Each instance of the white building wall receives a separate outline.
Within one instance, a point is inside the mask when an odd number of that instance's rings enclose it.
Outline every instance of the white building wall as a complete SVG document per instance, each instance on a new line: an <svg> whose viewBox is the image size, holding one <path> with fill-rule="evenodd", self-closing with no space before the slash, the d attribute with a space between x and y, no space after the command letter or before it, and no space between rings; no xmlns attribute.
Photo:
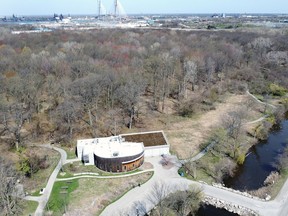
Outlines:
<svg viewBox="0 0 288 216"><path fill-rule="evenodd" d="M157 146L149 147L145 147L145 157L149 157L160 156L164 154L165 155L170 154L169 150L169 146L167 145L163 146Z"/></svg>
<svg viewBox="0 0 288 216"><path fill-rule="evenodd" d="M84 147L83 145L78 145L77 143L77 155L78 159L82 160L82 156Z"/></svg>

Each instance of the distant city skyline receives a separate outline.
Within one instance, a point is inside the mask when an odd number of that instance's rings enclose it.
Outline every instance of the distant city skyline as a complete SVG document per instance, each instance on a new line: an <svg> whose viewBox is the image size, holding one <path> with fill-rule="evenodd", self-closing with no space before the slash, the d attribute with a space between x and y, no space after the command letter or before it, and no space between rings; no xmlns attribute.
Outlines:
<svg viewBox="0 0 288 216"><path fill-rule="evenodd" d="M168 0L120 0L121 3L127 14L170 14L177 13L175 14L183 13L187 14L192 13L258 13L275 13L284 14L288 13L288 0L244 0L240 1L232 0ZM67 14L98 14L98 7L97 0L21 0L23 1L15 0L2 0L0 10L0 16L11 16L14 14L19 16L24 15L52 15L55 13L66 15ZM113 8L114 0L102 0L102 4L105 6L107 13L113 13Z"/></svg>

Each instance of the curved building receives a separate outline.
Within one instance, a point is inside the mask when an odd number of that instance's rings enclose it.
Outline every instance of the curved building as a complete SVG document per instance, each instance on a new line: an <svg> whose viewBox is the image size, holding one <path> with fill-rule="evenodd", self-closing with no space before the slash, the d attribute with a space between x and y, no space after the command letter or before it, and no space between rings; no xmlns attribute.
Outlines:
<svg viewBox="0 0 288 216"><path fill-rule="evenodd" d="M78 158L82 160L85 165L96 165L99 169L110 172L125 172L133 170L137 168L143 164L144 160L144 147L143 143L133 142L127 142L120 136L115 136L113 137L102 138L79 140L77 142L77 154Z"/></svg>

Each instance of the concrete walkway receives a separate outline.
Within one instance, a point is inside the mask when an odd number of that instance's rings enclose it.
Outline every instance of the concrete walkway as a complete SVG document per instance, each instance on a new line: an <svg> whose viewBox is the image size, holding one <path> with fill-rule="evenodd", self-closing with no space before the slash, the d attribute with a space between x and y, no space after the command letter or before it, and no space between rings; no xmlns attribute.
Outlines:
<svg viewBox="0 0 288 216"><path fill-rule="evenodd" d="M67 156L66 152L62 149L56 147L52 147L50 144L47 144L43 145L38 145L39 147L43 147L56 150L57 151L60 153L61 157L56 167L50 176L47 184L44 191L43 195L39 196L40 197L27 196L23 199L36 201L39 203L35 213L35 216L42 216L44 212L44 209L49 199L54 183L60 170L62 166L66 160Z"/></svg>
<svg viewBox="0 0 288 216"><path fill-rule="evenodd" d="M148 201L148 197L151 192L153 185L158 182L162 182L165 184L170 185L170 192L185 188L188 188L189 185L193 185L201 187L206 195L217 198L227 202L237 204L253 210L264 216L279 215L279 216L288 215L288 179L275 200L268 202L264 202L245 197L238 194L211 186L188 180L180 177L177 172L179 167L185 160L180 161L175 157L172 156L174 161L174 166L169 169L163 168L160 162L163 158L159 157L146 158L145 161L149 162L154 165L154 170L147 170L142 172L147 172L154 171L153 177L147 182L139 187L132 189L120 199L107 207L102 213L103 216L107 215L108 216L119 215L120 212L131 212L135 206L136 202L139 201L146 210L151 210L154 206ZM87 175L83 176L79 176L63 179L56 179L62 165L80 160L78 159L71 159L67 160L67 154L62 148L53 147L49 144L45 145L38 145L38 146L56 150L60 153L61 158L51 175L42 196L37 197L27 196L23 199L40 202L35 213L36 216L42 216L44 212L44 209L48 201L55 181L63 181L81 178L117 178L140 174L140 173L121 175L113 177L109 176L105 177L101 176L91 176ZM195 161L198 160L206 154L211 147L215 144L213 142L198 154L189 160ZM264 116L256 120L245 124L253 124L264 120L267 116ZM247 94L251 96L260 103L265 104L258 99L247 91ZM275 105L266 104L274 109Z"/></svg>
<svg viewBox="0 0 288 216"><path fill-rule="evenodd" d="M101 216L114 216L120 215L119 213L133 214L133 210L135 212L136 205L139 203L148 211L154 207L152 203L150 202L148 197L152 190L152 186L157 182L161 182L170 185L171 191L179 189L179 185L185 188L189 185L194 185L202 188L205 195L217 198L228 203L231 203L248 208L258 213L262 216L281 216L288 215L288 179L285 183L277 197L273 201L266 202L246 197L229 191L186 179L179 176L177 172L179 167L183 163L187 161L196 161L203 157L215 143L214 141L198 154L190 159L177 161L177 158L174 158L174 166L168 170L164 169L160 163L162 157L146 158L144 159L154 165L154 176L149 181L138 188L133 189L126 194L120 199L107 207L102 213ZM259 100L247 90L247 94L257 101L259 103L267 105L274 109L277 107L273 105L265 103ZM260 122L266 119L268 115L266 115L258 119L247 123L248 125Z"/></svg>
<svg viewBox="0 0 288 216"><path fill-rule="evenodd" d="M129 174L124 174L120 175L122 174L116 175L116 174L112 176L102 176L86 175L82 175L66 178L57 178L56 181L67 181L76 179L85 178L90 178L107 179L111 179L127 177L133 176L149 172L154 172L154 169L148 169L146 170L137 172Z"/></svg>
<svg viewBox="0 0 288 216"><path fill-rule="evenodd" d="M203 189L204 194L213 197L217 198L228 203L232 203L236 205L242 206L252 210L256 212L262 216L279 216L288 215L288 193L287 195L288 187L288 181L286 182L281 191L275 200L267 202L254 199L234 193L230 191L218 188L208 185L186 179L179 176L177 172L178 168L177 161L175 161L173 168L167 169L163 168L160 162L162 157L154 157L152 158L146 158L145 161L152 163L154 167L154 176L146 183L138 187L131 190L120 199L110 205L102 212L101 216L118 216L122 213L133 215L133 210L135 213L135 209L138 203L141 203L142 208L145 207L146 211L151 210L154 206L149 200L149 194L151 194L153 186L156 182L161 182L169 186L171 192L181 189L188 188L189 185L197 186Z"/></svg>

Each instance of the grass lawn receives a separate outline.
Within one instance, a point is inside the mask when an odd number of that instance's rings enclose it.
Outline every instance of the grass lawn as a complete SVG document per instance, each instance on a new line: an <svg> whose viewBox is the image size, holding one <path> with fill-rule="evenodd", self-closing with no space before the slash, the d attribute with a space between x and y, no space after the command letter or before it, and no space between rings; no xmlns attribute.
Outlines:
<svg viewBox="0 0 288 216"><path fill-rule="evenodd" d="M46 210L49 211L53 212L53 215L63 215L67 209L68 206L70 201L70 193L77 189L79 185L78 180L73 180L71 181L55 182L53 187L52 192L46 207Z"/></svg>
<svg viewBox="0 0 288 216"><path fill-rule="evenodd" d="M34 201L32 201L24 200L23 206L23 210L22 215L24 216L31 215L29 214L33 215L37 208L38 204L38 202Z"/></svg>
<svg viewBox="0 0 288 216"><path fill-rule="evenodd" d="M114 179L104 179L86 178L74 180L69 183L65 182L56 182L53 188L52 193L47 206L46 211L50 211L51 215L63 215L66 206L67 215L98 215L104 210L106 206L120 198L126 193L138 184L142 184L149 180L153 176L153 171L148 173L141 174L134 176L126 177ZM60 193L62 191L67 191L67 194ZM67 190L65 188L68 186Z"/></svg>
<svg viewBox="0 0 288 216"><path fill-rule="evenodd" d="M76 144L74 145L70 145L73 147L62 146L58 146L61 148L66 151L67 155L67 159L73 159L77 158L76 155L75 151L76 145Z"/></svg>

